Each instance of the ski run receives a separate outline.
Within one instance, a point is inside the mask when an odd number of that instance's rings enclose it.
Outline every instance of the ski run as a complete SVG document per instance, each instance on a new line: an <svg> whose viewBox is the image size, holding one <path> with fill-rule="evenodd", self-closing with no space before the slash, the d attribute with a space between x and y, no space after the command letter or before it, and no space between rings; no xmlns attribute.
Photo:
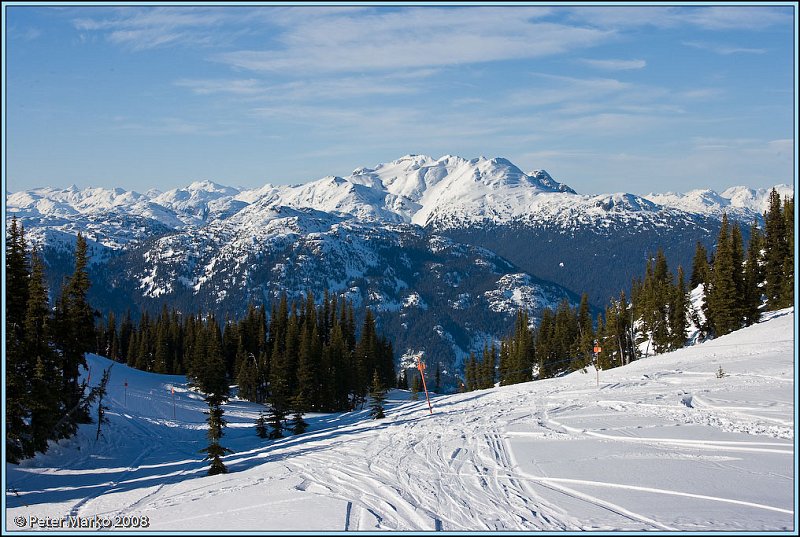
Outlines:
<svg viewBox="0 0 800 537"><path fill-rule="evenodd" d="M583 370L558 378L460 394L432 396L433 414L429 414L424 394L412 401L407 391L391 391L384 420L370 420L367 409L341 414L308 415L309 432L276 440L258 439L253 425L261 406L233 398L224 408L228 426L220 443L236 452L223 458L231 473L210 477L199 450L207 445L203 397L189 388L185 377L152 374L113 364L107 399L109 423L96 441L96 424L82 426L78 435L19 465L6 464L6 532L29 531L48 521L60 531L91 520L132 520L148 531L408 531L748 531L795 532L796 520L794 309L771 313L760 323L709 342L605 371ZM91 385L96 384L112 361L89 354Z"/></svg>

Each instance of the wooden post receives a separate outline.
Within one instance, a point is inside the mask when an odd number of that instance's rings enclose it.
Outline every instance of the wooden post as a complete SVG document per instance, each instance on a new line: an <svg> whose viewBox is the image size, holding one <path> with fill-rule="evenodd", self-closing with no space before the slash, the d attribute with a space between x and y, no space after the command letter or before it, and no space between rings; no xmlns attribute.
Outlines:
<svg viewBox="0 0 800 537"><path fill-rule="evenodd" d="M422 362L421 357L418 357L418 362L417 367L420 372L426 397L427 402L429 407L429 413L432 414L432 409L428 393L424 376L425 364Z"/></svg>

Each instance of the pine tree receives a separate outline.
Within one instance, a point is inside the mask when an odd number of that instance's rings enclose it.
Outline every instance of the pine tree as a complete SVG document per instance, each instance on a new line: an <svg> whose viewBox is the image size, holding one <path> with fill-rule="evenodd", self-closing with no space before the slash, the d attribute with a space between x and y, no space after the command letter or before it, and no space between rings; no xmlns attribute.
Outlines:
<svg viewBox="0 0 800 537"><path fill-rule="evenodd" d="M273 403L270 407L270 410L268 416L268 424L270 428L268 436L269 439L276 439L283 438L283 425L286 415L285 407L277 406Z"/></svg>
<svg viewBox="0 0 800 537"><path fill-rule="evenodd" d="M410 391L410 399L416 401L419 397L419 393L421 386L420 375L413 371L412 375L412 379Z"/></svg>
<svg viewBox="0 0 800 537"><path fill-rule="evenodd" d="M229 472L220 458L234 451L220 445L220 440L224 435L224 428L227 423L223 417L224 411L221 405L229 400L229 387L226 377L226 368L217 331L218 326L213 318L208 323L209 338L208 353L201 375L198 380L201 390L206 394L205 400L209 408L207 412L209 429L207 435L210 442L207 448L200 450L207 454L203 460L210 460L209 475L215 475Z"/></svg>
<svg viewBox="0 0 800 537"><path fill-rule="evenodd" d="M28 308L29 271L23 227L17 223L16 217L12 219L6 244L6 278L4 287L6 292L5 328L6 358L6 461L15 463L31 454L30 438L31 434L28 419L30 408L29 394L30 390L29 382L31 377L30 363L23 348L26 337L24 326L25 315Z"/></svg>
<svg viewBox="0 0 800 537"><path fill-rule="evenodd" d="M24 324L25 339L23 348L29 362L34 364L30 382L30 410L31 446L28 455L34 451L45 452L48 439L55 438L53 426L64 411L61 394L60 370L55 353L52 348L50 328L52 323L44 272L44 264L35 247L31 256L31 275L29 283L27 308Z"/></svg>
<svg viewBox="0 0 800 537"><path fill-rule="evenodd" d="M263 411L260 411L257 419L256 420L256 433L260 438L264 439L268 437L267 428L267 424L265 415Z"/></svg>
<svg viewBox="0 0 800 537"><path fill-rule="evenodd" d="M107 393L107 387L110 376L110 372L113 367L113 362L109 368L104 370L100 383L97 388L97 399L98 403L97 412L97 423L96 440L98 440L102 434L102 427L104 424L109 423L109 421L105 414L109 407L104 405L103 400Z"/></svg>
<svg viewBox="0 0 800 537"><path fill-rule="evenodd" d="M760 309L762 301L762 292L761 288L764 276L763 271L760 265L761 261L761 254L763 247L763 236L755 221L750 228L750 238L747 251L747 258L743 277L744 291L742 299L742 312L745 325L751 325L757 322L760 316Z"/></svg>
<svg viewBox="0 0 800 537"><path fill-rule="evenodd" d="M575 370L585 367L591 360L595 336L592 325L592 321L589 310L588 293L583 293L579 307L577 320L578 326L578 337L575 343L574 358L570 369Z"/></svg>
<svg viewBox="0 0 800 537"><path fill-rule="evenodd" d="M736 280L738 274L734 258L734 247L732 243L727 216L724 214L714 257L714 261L711 272L709 289L706 296L706 317L715 335L719 337L739 328L741 324L739 314L739 298Z"/></svg>
<svg viewBox="0 0 800 537"><path fill-rule="evenodd" d="M381 419L385 417L384 410L385 395L386 391L381 382L377 369L373 374L372 383L369 394L371 399L370 416L374 419Z"/></svg>
<svg viewBox="0 0 800 537"><path fill-rule="evenodd" d="M782 304L787 307L794 304L794 224L794 197L785 199L783 209L785 236L785 256L783 266L784 280Z"/></svg>
<svg viewBox="0 0 800 537"><path fill-rule="evenodd" d="M731 225L731 244L733 267L733 279L735 286L737 300L734 312L738 322L736 328L740 328L743 323L746 311L746 306L744 298L746 296L744 266L744 253L743 240L738 222Z"/></svg>
<svg viewBox="0 0 800 537"><path fill-rule="evenodd" d="M693 263L690 281L690 286L691 290L695 289L698 285L702 285L709 281L709 270L708 255L706 250L702 243L698 241L696 247Z"/></svg>
<svg viewBox="0 0 800 537"><path fill-rule="evenodd" d="M54 325L54 335L55 343L61 354L62 374L64 405L70 414L70 419L64 422L61 437L71 436L76 430L78 423L90 423L88 409L81 403L85 387L79 383L80 367L87 369L85 353L91 351L95 343L94 313L87 299L90 282L87 270L88 265L87 244L81 233L77 234L74 272L64 285L56 307Z"/></svg>
<svg viewBox="0 0 800 537"><path fill-rule="evenodd" d="M308 428L308 424L303 417L303 408L307 407L307 403L303 400L301 395L297 394L292 401L293 414L289 424L292 434L296 435L305 433Z"/></svg>
<svg viewBox="0 0 800 537"><path fill-rule="evenodd" d="M769 208L765 216L765 253L764 262L765 284L764 290L766 295L767 309L772 310L779 309L787 305L786 296L786 258L794 255L788 251L786 218L782 213L782 207L780 197L774 187L770 194L769 203Z"/></svg>
<svg viewBox="0 0 800 537"><path fill-rule="evenodd" d="M678 270L678 281L673 291L673 295L670 303L669 316L669 331L670 335L669 348L674 350L683 347L686 341L688 320L687 315L688 301L683 268L679 265Z"/></svg>

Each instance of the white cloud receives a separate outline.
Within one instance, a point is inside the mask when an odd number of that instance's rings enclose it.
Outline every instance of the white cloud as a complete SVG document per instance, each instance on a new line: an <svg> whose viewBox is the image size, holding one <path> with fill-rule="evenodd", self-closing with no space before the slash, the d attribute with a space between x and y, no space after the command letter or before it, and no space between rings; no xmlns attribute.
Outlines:
<svg viewBox="0 0 800 537"><path fill-rule="evenodd" d="M646 60L599 59L582 59L581 62L585 64L598 69L618 71L621 70L630 70L641 69L646 66Z"/></svg>
<svg viewBox="0 0 800 537"><path fill-rule="evenodd" d="M665 6L656 4L647 6L573 6L569 11L572 20L593 24L603 28L623 29L644 26L651 26L663 28L686 27L694 27L711 30L735 29L742 30L762 30L780 24L791 25L794 19L791 6L778 7L774 6L687 6L683 7L673 6Z"/></svg>
<svg viewBox="0 0 800 537"><path fill-rule="evenodd" d="M283 47L258 50L243 50L218 54L214 59L238 68L268 72L361 72L436 67L503 60L543 57L593 45L608 39L614 33L596 29L543 22L536 19L550 11L534 8L427 8L381 10L355 17L348 13L337 12L332 16L295 20L293 27L285 26L278 38Z"/></svg>
<svg viewBox="0 0 800 537"><path fill-rule="evenodd" d="M713 43L693 41L682 42L683 45L697 49L709 51L720 55L741 54L763 54L767 52L766 49L756 48L750 48Z"/></svg>

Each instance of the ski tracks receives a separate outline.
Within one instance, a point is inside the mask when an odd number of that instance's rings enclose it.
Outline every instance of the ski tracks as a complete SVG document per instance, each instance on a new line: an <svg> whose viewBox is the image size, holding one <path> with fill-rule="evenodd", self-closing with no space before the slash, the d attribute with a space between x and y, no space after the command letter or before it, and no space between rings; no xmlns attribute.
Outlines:
<svg viewBox="0 0 800 537"><path fill-rule="evenodd" d="M290 463L301 478L321 485L331 495L347 502L344 527L348 530L375 529L442 531L464 530L562 530L577 527L577 521L535 493L524 480L515 478L516 469L502 436L501 428L510 411L487 400L494 410L487 415L464 414L458 405L447 412L430 415L421 411L408 414L408 419L391 424L370 440L365 436L332 446L328 449L306 454ZM315 467L313 475L303 468Z"/></svg>

